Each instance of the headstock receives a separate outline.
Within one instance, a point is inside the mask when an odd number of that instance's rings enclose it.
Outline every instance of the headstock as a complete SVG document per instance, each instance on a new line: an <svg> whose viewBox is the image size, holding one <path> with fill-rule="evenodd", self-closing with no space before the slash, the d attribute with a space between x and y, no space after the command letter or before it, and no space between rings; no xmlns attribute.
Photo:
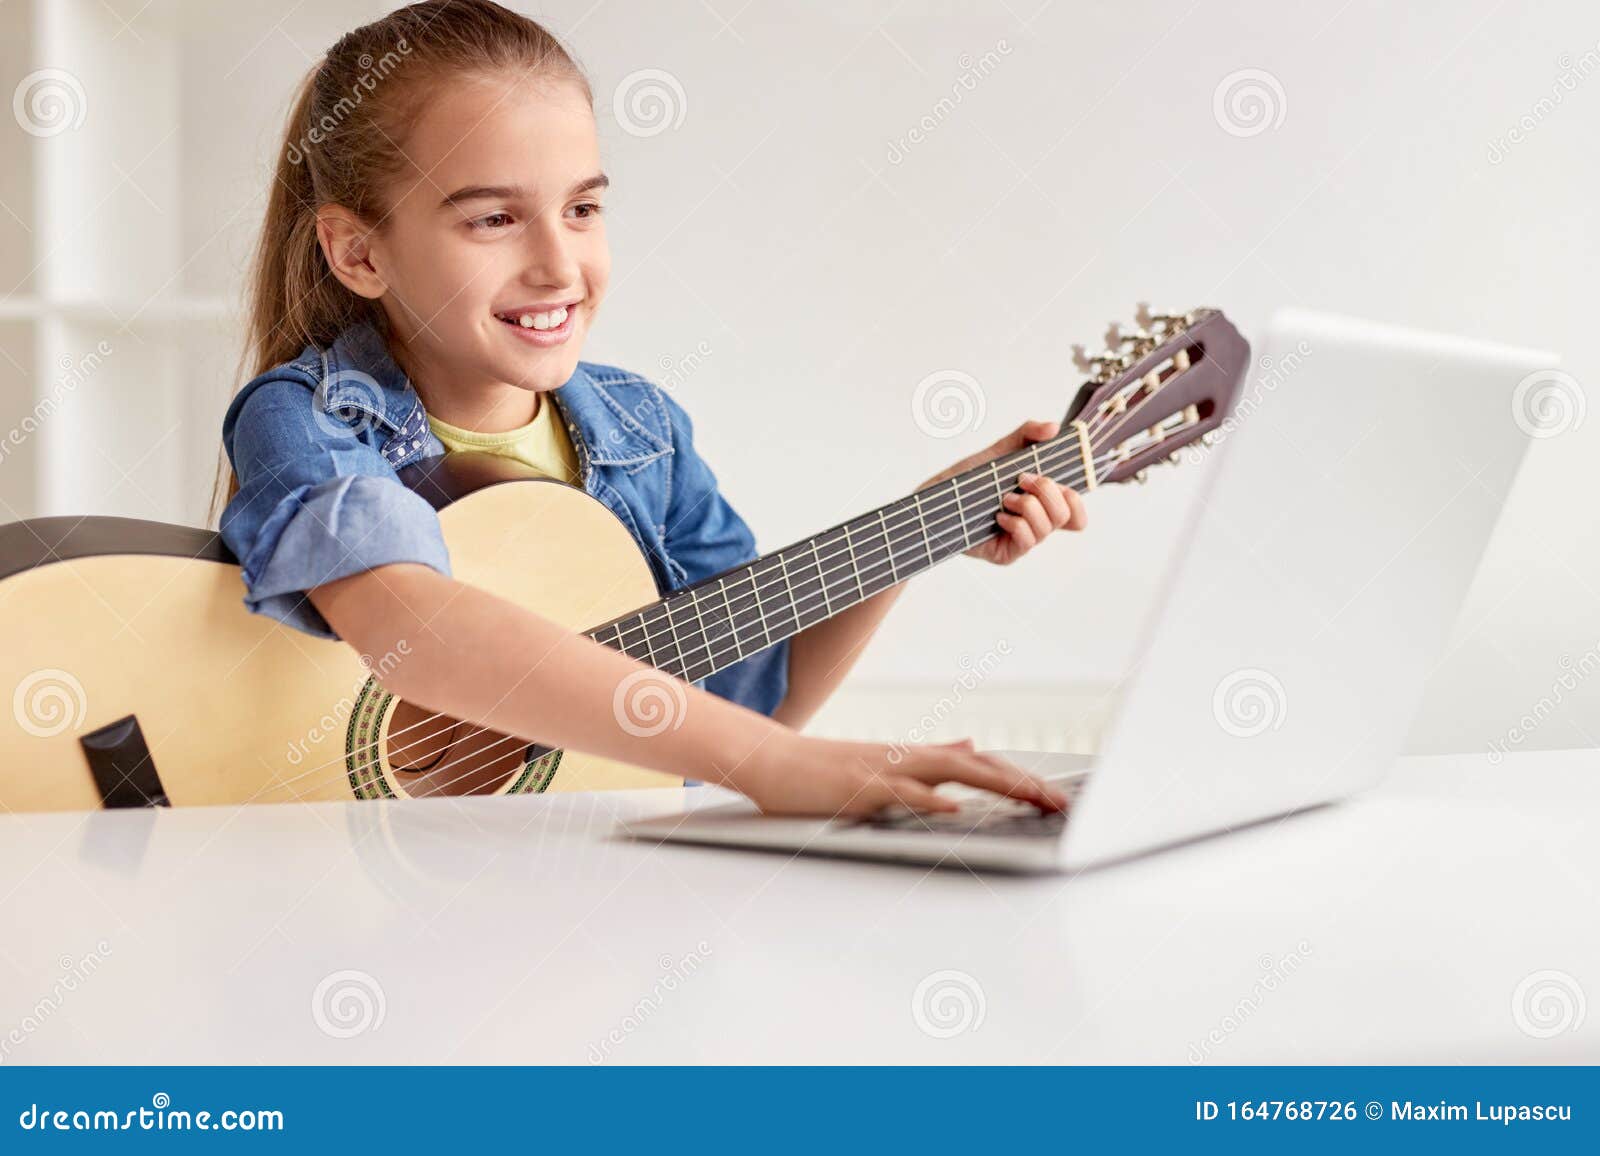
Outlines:
<svg viewBox="0 0 1600 1156"><path fill-rule="evenodd" d="M1073 346L1075 366L1092 377L1080 390L1066 416L1062 433L1077 430L1092 485L1144 479L1147 466L1173 458L1186 446L1198 440L1210 444L1210 433L1233 411L1250 358L1249 345L1218 309L1202 308L1186 314L1154 313L1142 302L1135 312L1135 328L1125 331L1117 322L1109 325L1102 354L1088 355L1082 346Z"/></svg>

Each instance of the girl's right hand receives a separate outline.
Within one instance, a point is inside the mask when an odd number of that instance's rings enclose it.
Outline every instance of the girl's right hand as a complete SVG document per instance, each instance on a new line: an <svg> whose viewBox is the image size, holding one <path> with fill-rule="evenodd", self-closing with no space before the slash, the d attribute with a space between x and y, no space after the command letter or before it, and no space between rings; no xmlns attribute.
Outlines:
<svg viewBox="0 0 1600 1156"><path fill-rule="evenodd" d="M957 782L1030 802L1048 811L1065 810L1068 798L1014 764L994 754L978 752L969 738L946 744L896 745L827 740L790 732L768 742L729 782L770 814L834 816L867 816L894 804L920 813L956 810L958 803L932 790L938 783Z"/></svg>

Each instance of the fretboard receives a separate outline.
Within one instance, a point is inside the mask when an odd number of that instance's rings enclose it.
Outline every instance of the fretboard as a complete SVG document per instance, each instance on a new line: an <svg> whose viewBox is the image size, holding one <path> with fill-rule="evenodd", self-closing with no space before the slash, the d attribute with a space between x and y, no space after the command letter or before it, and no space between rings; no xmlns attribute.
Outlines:
<svg viewBox="0 0 1600 1156"><path fill-rule="evenodd" d="M1033 471L1077 487L1082 476L1081 446L1076 434L1069 433L984 464L791 545L698 582L644 608L589 630L589 637L689 682L705 678L975 546L1000 531L995 517L1021 471Z"/></svg>

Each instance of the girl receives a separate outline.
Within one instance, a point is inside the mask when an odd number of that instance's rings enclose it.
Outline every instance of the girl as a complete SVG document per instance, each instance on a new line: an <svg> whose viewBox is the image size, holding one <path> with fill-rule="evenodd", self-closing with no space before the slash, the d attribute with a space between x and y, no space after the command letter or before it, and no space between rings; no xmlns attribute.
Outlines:
<svg viewBox="0 0 1600 1156"><path fill-rule="evenodd" d="M955 780L1059 809L1065 799L1005 760L976 752L969 741L917 748L819 740L798 732L843 678L900 591L893 587L693 686L684 686L682 724L645 736L613 714L613 690L645 668L628 656L452 577L435 511L396 478L399 468L462 447L512 456L605 502L633 533L664 587L677 588L756 557L754 539L695 450L690 419L673 398L636 374L578 359L607 288L610 263L602 215L604 189L590 89L576 64L542 26L485 0L453 0L412 5L342 37L304 83L290 115L252 276L249 332L256 374L230 403L222 439L233 470L219 532L241 562L249 608L321 637L339 637L365 654L407 654L379 678L400 699L501 733L737 788L769 812L866 814L893 803L925 812L954 808L932 785ZM969 552L992 563L1008 564L1057 528L1082 528L1081 503L1049 478L1024 474L997 521L1004 532ZM1057 423L1031 422L933 481L1057 434Z"/></svg>

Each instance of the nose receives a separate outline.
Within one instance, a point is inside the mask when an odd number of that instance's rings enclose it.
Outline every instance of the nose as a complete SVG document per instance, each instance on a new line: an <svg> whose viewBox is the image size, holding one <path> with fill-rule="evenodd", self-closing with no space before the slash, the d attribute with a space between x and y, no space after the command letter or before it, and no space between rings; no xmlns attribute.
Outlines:
<svg viewBox="0 0 1600 1156"><path fill-rule="evenodd" d="M524 229L525 258L524 281L532 286L542 288L549 287L564 288L575 286L580 280L581 270L573 248L573 240L559 218L554 218L549 215L541 215Z"/></svg>

